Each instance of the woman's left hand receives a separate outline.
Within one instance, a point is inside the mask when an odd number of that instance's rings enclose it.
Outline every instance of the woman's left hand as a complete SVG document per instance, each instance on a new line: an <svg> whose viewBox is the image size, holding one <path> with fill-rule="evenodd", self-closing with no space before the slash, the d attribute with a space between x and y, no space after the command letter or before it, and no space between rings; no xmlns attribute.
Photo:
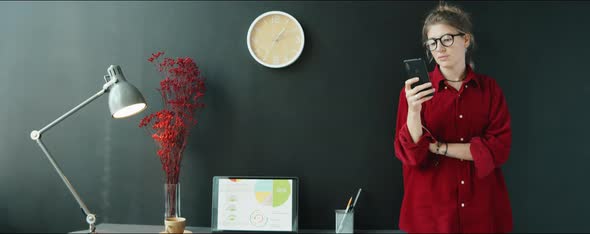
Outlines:
<svg viewBox="0 0 590 234"><path fill-rule="evenodd" d="M438 154L437 150L437 146L438 142L433 142L435 143L430 143L429 146L429 151L435 154ZM439 150L440 152L440 149Z"/></svg>

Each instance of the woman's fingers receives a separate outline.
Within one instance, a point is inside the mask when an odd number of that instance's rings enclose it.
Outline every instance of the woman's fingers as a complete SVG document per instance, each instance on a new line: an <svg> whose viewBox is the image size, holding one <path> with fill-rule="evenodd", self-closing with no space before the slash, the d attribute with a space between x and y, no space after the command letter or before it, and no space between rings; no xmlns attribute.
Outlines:
<svg viewBox="0 0 590 234"><path fill-rule="evenodd" d="M422 91L424 89L428 88L432 86L432 83L430 82L426 83L425 83L417 86L412 89L416 90L416 93Z"/></svg>
<svg viewBox="0 0 590 234"><path fill-rule="evenodd" d="M405 89L406 93L412 89L411 86L413 84L419 81L419 78L418 77L414 77L412 78L411 78L405 81Z"/></svg>
<svg viewBox="0 0 590 234"><path fill-rule="evenodd" d="M434 88L430 88L430 89L421 91L415 95L420 97L417 98L419 99L427 95L433 94L435 90Z"/></svg>
<svg viewBox="0 0 590 234"><path fill-rule="evenodd" d="M422 102L419 102L420 101L424 99L430 100L431 96L424 98L426 96L430 94L434 93L435 89L434 88L430 88L432 89L425 90L418 93L409 97L408 100L413 104L418 104L418 101L421 105Z"/></svg>
<svg viewBox="0 0 590 234"><path fill-rule="evenodd" d="M432 86L432 83L430 82L416 86L413 88L410 86L418 81L418 78L413 78L406 81L405 89L406 93L406 97L408 97L412 96L421 91Z"/></svg>
<svg viewBox="0 0 590 234"><path fill-rule="evenodd" d="M421 107L421 104L431 99L434 96L426 96L431 94L435 91L432 87L432 83L430 82L424 84L418 85L413 88L411 86L419 81L419 77L414 77L409 79L405 83L405 88L406 98L409 106L411 110L419 112Z"/></svg>
<svg viewBox="0 0 590 234"><path fill-rule="evenodd" d="M418 100L415 102L413 103L416 105L420 105L425 102L433 98L433 96L427 96L429 97L422 98Z"/></svg>

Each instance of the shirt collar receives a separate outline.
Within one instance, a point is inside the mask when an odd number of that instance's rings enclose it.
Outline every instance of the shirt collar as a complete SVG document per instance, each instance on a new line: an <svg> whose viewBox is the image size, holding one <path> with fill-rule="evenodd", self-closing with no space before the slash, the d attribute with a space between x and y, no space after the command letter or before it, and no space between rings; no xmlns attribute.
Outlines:
<svg viewBox="0 0 590 234"><path fill-rule="evenodd" d="M439 87L444 83L445 79L440 69L440 66L437 64L434 69L434 70L431 74L431 80L435 90L440 91ZM466 83L471 83L477 86L479 86L479 82L476 74L468 64L466 67L466 77L463 83L468 84Z"/></svg>

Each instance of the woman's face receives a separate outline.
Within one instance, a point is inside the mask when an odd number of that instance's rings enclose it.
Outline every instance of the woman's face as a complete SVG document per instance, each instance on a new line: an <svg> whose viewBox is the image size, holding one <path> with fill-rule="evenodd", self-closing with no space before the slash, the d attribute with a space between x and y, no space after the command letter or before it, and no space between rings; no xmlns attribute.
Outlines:
<svg viewBox="0 0 590 234"><path fill-rule="evenodd" d="M465 54L470 42L470 36L469 34L462 36L446 36L447 41L442 42L445 38L444 35L455 35L460 33L460 31L453 27L445 24L435 24L430 26L427 35L428 40L433 39L438 39L444 37L440 40L436 40L436 47L434 50L430 50L435 60L441 67L445 67L450 68L465 63ZM448 47L442 44L445 43L447 46L450 42L453 43ZM452 38L451 41L447 39Z"/></svg>

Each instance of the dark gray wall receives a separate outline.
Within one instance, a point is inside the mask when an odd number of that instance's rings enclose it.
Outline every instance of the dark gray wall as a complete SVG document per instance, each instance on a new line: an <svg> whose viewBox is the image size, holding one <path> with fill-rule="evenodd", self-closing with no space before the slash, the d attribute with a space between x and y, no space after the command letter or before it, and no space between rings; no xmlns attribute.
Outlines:
<svg viewBox="0 0 590 234"><path fill-rule="evenodd" d="M297 176L301 178L300 229L333 228L333 209L343 207L359 186L363 188L355 219L357 229L396 229L402 195L401 166L394 156L392 142L397 99L404 79L401 59L423 56L419 43L422 18L437 2L209 2L0 2L0 108L0 229L4 232L64 232L86 228L79 208L41 151L29 137L29 132L43 126L99 90L108 64L120 64L128 79L144 93L150 106L146 114L158 110L161 105L156 89L160 77L146 60L153 51L164 50L171 56L192 56L208 79L207 108L200 115L200 125L193 130L182 168L182 212L191 226L208 226L210 222L211 178L216 175L270 175ZM495 77L504 90L512 116L513 142L511 157L504 169L511 199L516 232L555 232L590 231L587 221L590 191L588 187L590 155L587 147L589 87L586 58L589 53L590 4L579 2L464 2L458 3L472 13L479 49L475 57L478 71ZM137 127L141 115L124 120L110 120L104 96L44 135L45 142L90 209L99 215L99 222L151 224L161 224L163 212L163 176L154 144L144 130ZM284 69L268 69L256 63L247 50L245 36L252 19L269 10L283 10L295 16L305 29L306 41L304 52L296 63Z"/></svg>

